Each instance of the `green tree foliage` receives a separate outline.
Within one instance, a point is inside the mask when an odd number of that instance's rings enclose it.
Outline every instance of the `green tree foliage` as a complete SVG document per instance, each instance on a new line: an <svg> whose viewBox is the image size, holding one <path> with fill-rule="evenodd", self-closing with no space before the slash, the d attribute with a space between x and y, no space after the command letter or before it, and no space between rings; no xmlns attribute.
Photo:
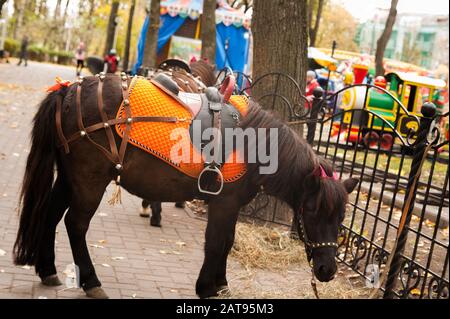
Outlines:
<svg viewBox="0 0 450 319"><path fill-rule="evenodd" d="M80 41L86 44L88 55L102 56L106 40L106 33L109 15L113 0L60 0L56 1L44 0L14 0L13 5L13 11L8 23L8 31L7 35L9 43L15 43L21 40L24 35L28 35L30 42L30 49L40 48L35 50L40 60L43 55L48 60L55 61L59 58L51 58L49 52L59 52L61 56L72 56ZM121 0L118 12L119 22L117 29L117 41L116 48L119 56L123 56L124 52L129 11L132 0ZM133 61L136 55L136 47L139 34L145 15L145 5L149 2L146 0L136 1L135 14L133 18L133 25L130 42L130 60Z"/></svg>
<svg viewBox="0 0 450 319"><path fill-rule="evenodd" d="M358 51L358 47L354 40L357 29L357 22L349 12L342 6L336 2L327 1L324 7L318 31L316 42L317 47L331 48L333 40L336 40L339 50Z"/></svg>

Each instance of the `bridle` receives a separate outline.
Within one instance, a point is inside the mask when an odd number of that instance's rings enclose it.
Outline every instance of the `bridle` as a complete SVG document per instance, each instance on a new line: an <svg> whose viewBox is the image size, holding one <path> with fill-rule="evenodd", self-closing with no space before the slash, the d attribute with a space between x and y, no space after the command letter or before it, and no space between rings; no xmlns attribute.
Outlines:
<svg viewBox="0 0 450 319"><path fill-rule="evenodd" d="M338 248L339 246L337 242L314 242L309 240L304 226L303 215L304 210L302 205L298 213L298 223L297 227L300 238L304 241L305 250L312 275L311 284L315 295L317 299L320 299L318 294L314 272L313 268L312 257L312 253L314 249L329 248ZM329 176L320 164L319 168L314 170L313 175L325 179L338 180L338 175L334 172L332 176Z"/></svg>

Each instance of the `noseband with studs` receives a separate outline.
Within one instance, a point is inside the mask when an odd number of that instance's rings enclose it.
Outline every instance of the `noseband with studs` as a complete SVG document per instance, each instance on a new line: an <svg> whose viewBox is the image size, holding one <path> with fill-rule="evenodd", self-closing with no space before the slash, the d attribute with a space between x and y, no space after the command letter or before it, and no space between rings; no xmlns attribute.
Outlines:
<svg viewBox="0 0 450 319"><path fill-rule="evenodd" d="M320 299L318 294L314 272L313 268L312 259L312 253L313 249L328 248L334 248L336 249L340 246L335 242L313 242L308 239L304 225L303 216L303 207L301 207L299 213L298 224L297 226L300 238L304 243L308 262L311 268L312 277L311 280L311 285L313 289L316 298ZM320 177L322 179L327 179L338 180L338 175L334 172L332 176L328 176L326 172L320 164L319 168L314 170L313 175Z"/></svg>

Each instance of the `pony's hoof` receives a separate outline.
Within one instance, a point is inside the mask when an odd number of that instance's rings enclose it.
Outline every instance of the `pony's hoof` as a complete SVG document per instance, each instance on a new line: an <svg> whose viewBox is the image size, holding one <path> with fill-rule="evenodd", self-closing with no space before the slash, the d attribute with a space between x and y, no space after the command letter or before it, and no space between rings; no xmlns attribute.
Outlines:
<svg viewBox="0 0 450 319"><path fill-rule="evenodd" d="M150 220L150 225L154 227L161 227L161 221L162 220L158 219L152 217Z"/></svg>
<svg viewBox="0 0 450 319"><path fill-rule="evenodd" d="M185 202L176 202L175 205L175 207L180 208L185 208Z"/></svg>
<svg viewBox="0 0 450 319"><path fill-rule="evenodd" d="M101 287L95 287L85 290L86 296L90 298L99 299L109 299L108 295L107 295Z"/></svg>
<svg viewBox="0 0 450 319"><path fill-rule="evenodd" d="M54 274L49 276L48 276L41 279L42 284L46 286L58 286L62 285L62 283L56 274Z"/></svg>
<svg viewBox="0 0 450 319"><path fill-rule="evenodd" d="M150 217L149 208L144 208L142 207L139 215L142 217L147 217L148 219L149 215Z"/></svg>
<svg viewBox="0 0 450 319"><path fill-rule="evenodd" d="M199 297L199 298L203 299L207 298L216 297L218 296L218 291L216 287L214 286L202 284L198 282L196 284L196 293Z"/></svg>

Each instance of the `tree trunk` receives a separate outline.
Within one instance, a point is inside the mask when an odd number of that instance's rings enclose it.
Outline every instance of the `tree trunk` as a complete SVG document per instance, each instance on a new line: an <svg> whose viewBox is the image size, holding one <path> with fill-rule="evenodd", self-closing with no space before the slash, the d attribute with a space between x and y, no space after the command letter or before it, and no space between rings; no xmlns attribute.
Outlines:
<svg viewBox="0 0 450 319"><path fill-rule="evenodd" d="M104 54L102 55L106 56L113 47L117 21L116 20L118 12L120 1L118 0L113 0L110 13L107 30L107 36L105 45Z"/></svg>
<svg viewBox="0 0 450 319"><path fill-rule="evenodd" d="M273 0L269 1L259 0L255 0L254 4L252 24L252 30L254 42L253 57L253 78L256 79L266 73L271 72L281 72L291 76L295 79L300 86L302 93L304 93L307 67L307 45L308 41L307 4L307 0ZM298 96L299 92L295 90L293 86L283 82L279 89L278 93L285 96L294 103L304 104L304 100L300 101ZM273 83L261 83L252 92L256 98L273 91ZM281 103L275 104L275 108L286 120L288 115L288 110L285 104ZM269 107L263 103L262 107Z"/></svg>
<svg viewBox="0 0 450 319"><path fill-rule="evenodd" d="M375 57L376 69L376 75L379 76L379 75L384 76L385 70L383 64L383 60L386 47L392 33L393 27L395 23L397 12L397 8L398 0L391 0L391 5L389 13L384 30L380 37L377 41L377 45Z"/></svg>
<svg viewBox="0 0 450 319"><path fill-rule="evenodd" d="M157 54L157 45L158 37L160 22L160 0L152 0L149 15L150 22L147 31L145 46L144 51L143 63L143 67L152 68L156 68Z"/></svg>
<svg viewBox="0 0 450 319"><path fill-rule="evenodd" d="M5 4L7 0L0 0L0 17L2 17L2 9L4 4Z"/></svg>
<svg viewBox="0 0 450 319"><path fill-rule="evenodd" d="M54 12L53 20L56 20L60 15L61 8L61 4L62 0L57 0L56 6Z"/></svg>
<svg viewBox="0 0 450 319"><path fill-rule="evenodd" d="M133 19L136 1L137 0L131 0L131 4L130 5L128 21L126 39L125 44L125 48L123 64L123 69L125 72L128 68L129 61L130 47L132 29Z"/></svg>
<svg viewBox="0 0 450 319"><path fill-rule="evenodd" d="M314 22L313 24L312 18L313 4L313 0L310 0L309 7L310 5L309 11L310 9L311 14L309 22L310 26L309 30L310 42L310 46L315 47L316 43L317 35L320 24L320 21L324 5L325 0L318 0L318 5Z"/></svg>
<svg viewBox="0 0 450 319"><path fill-rule="evenodd" d="M203 13L201 19L201 31L202 49L201 54L202 58L206 58L210 63L215 63L216 51L216 23L215 16L216 4L216 0L204 0L203 5Z"/></svg>
<svg viewBox="0 0 450 319"><path fill-rule="evenodd" d="M68 12L68 8L69 6L70 0L67 0L66 3L63 16L62 26L66 25L65 24Z"/></svg>
<svg viewBox="0 0 450 319"><path fill-rule="evenodd" d="M308 14L307 0L254 0L252 24L252 32L254 41L253 56L253 77L255 82L261 76L269 72L280 72L290 76L299 84L301 93L297 90L295 85L286 79L281 78L278 84L276 78L271 81L267 79L260 82L252 89L252 94L264 109L274 109L284 120L290 120L288 107L281 98L267 97L262 100L262 96L275 92L284 97L292 104L303 108L306 102L299 96L305 92L307 65L308 28ZM271 196L268 206L258 213L266 220L281 220L289 222L289 218L292 214L291 208L283 202ZM296 130L302 137L303 127L297 126Z"/></svg>
<svg viewBox="0 0 450 319"><path fill-rule="evenodd" d="M21 29L23 22L24 13L25 9L25 0L16 0L14 3L14 9L15 23L13 31L13 38L16 39L21 35Z"/></svg>

